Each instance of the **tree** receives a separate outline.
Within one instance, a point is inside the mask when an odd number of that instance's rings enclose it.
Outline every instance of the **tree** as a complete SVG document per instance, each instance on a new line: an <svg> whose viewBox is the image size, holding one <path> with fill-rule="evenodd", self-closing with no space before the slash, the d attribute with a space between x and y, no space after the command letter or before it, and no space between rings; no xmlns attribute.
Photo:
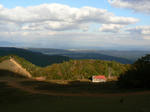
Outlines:
<svg viewBox="0 0 150 112"><path fill-rule="evenodd" d="M142 87L150 88L150 54L147 55L137 60L130 68L130 69L119 77L119 84L124 87L139 87L137 88L141 87L144 88Z"/></svg>

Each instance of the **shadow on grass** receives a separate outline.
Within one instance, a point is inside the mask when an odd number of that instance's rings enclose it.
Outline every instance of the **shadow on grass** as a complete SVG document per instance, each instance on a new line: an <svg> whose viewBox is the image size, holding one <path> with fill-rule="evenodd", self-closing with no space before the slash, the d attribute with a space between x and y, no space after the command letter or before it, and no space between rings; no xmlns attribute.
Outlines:
<svg viewBox="0 0 150 112"><path fill-rule="evenodd" d="M103 83L93 83L89 81L78 81L80 80L74 81L68 81L68 84L59 84L54 81L52 82L48 82L32 80L26 80L24 81L20 81L20 84L23 86L31 87L31 85L34 89L38 90L42 90L58 92L65 93L83 93L81 92L90 93L117 93L132 92L136 92L146 90L144 89L140 89L142 88L136 89L127 89L119 88L119 86L118 86L116 81L112 81ZM4 70L0 70L0 77L7 77L20 78L25 78L23 79L27 78L19 74L11 72L12 71Z"/></svg>
<svg viewBox="0 0 150 112"><path fill-rule="evenodd" d="M118 112L149 112L150 110L149 103L150 105L150 99L149 95L145 95L137 96L136 95L132 96L122 97L118 96L108 97L99 97L101 98L95 97L90 97L82 96L84 97L64 96L54 96L35 94L31 94L27 92L22 91L18 89L10 87L4 82L0 82L0 111L5 112L50 112L48 111L57 112L65 112L69 111L76 112L82 112L84 111L89 112L98 111L111 112L109 111ZM34 81L28 81L20 82L22 81L19 82L23 85L30 86L36 86L36 89L54 90L66 92L65 91L69 92L72 91L79 92L84 90L89 91L100 91L105 89L111 91L115 91L118 89L115 82L111 82L96 84L94 84L90 82L74 81L70 81L68 85L62 84L58 84L50 82ZM0 72L1 76L18 77L18 76L19 75L9 71L1 71L0 69ZM4 74L6 75L2 75L2 73ZM15 77L14 79L11 81L14 81Z"/></svg>
<svg viewBox="0 0 150 112"><path fill-rule="evenodd" d="M21 74L20 74L7 70L0 69L0 77L8 77L21 78L27 78Z"/></svg>
<svg viewBox="0 0 150 112"><path fill-rule="evenodd" d="M9 86L4 82L0 82L0 104L9 104L14 103L12 104L17 103L19 103L21 101L26 101L28 99L34 99L35 97L36 96L29 93L25 92L15 88L13 88Z"/></svg>
<svg viewBox="0 0 150 112"><path fill-rule="evenodd" d="M53 82L36 81L24 81L19 83L23 84L21 85L28 86L33 86L34 88L34 89L38 90L42 90L58 92L67 93L84 93L82 92L91 93L117 93L134 92L142 91L144 90L140 88L138 89L125 89L119 88L119 87L116 82L116 81L107 82L103 83L94 83L87 81L88 82L78 81L69 81L68 84L60 84Z"/></svg>

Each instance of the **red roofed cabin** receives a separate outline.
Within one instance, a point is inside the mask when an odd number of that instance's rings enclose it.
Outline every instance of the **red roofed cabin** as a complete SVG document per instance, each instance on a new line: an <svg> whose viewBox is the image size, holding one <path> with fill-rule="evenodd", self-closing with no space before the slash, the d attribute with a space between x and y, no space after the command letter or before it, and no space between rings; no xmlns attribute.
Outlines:
<svg viewBox="0 0 150 112"><path fill-rule="evenodd" d="M100 75L96 76L92 76L92 82L106 82L106 77L103 75Z"/></svg>

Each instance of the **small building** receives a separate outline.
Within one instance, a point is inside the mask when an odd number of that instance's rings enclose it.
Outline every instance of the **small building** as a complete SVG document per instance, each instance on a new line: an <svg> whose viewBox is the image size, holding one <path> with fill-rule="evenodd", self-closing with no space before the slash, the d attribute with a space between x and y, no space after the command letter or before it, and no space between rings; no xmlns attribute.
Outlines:
<svg viewBox="0 0 150 112"><path fill-rule="evenodd" d="M41 77L43 76L39 77L34 78L39 81L43 81L46 80L46 77Z"/></svg>
<svg viewBox="0 0 150 112"><path fill-rule="evenodd" d="M104 75L99 75L97 76L92 76L92 82L106 82L107 79L106 78Z"/></svg>

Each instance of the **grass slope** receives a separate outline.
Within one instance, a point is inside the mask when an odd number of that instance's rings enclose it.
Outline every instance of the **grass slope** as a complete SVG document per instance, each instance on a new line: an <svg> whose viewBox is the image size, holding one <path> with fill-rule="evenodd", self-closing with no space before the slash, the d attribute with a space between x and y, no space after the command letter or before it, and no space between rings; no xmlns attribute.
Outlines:
<svg viewBox="0 0 150 112"><path fill-rule="evenodd" d="M12 58L19 64L24 68L33 76L34 76L35 72L39 70L41 67L37 66L26 60L25 59L15 55L10 55L6 56L0 57L0 63L3 64L2 62L6 60L9 60L11 56L11 58ZM9 66L8 70L9 69L11 69L10 66L5 64L6 67L7 66ZM5 66L3 65L0 66Z"/></svg>

